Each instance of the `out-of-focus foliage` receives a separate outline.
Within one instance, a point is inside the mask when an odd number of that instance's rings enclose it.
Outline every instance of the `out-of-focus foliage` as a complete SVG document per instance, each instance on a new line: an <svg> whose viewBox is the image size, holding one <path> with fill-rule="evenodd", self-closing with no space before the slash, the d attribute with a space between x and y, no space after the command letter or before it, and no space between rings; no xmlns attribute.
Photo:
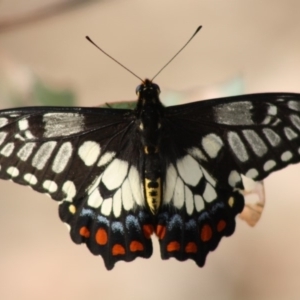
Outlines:
<svg viewBox="0 0 300 300"><path fill-rule="evenodd" d="M41 105L50 106L73 106L75 101L75 97L73 93L69 90L65 90L61 89L61 90L54 89L48 86L40 80L37 80L34 86L33 91L33 101L40 103Z"/></svg>
<svg viewBox="0 0 300 300"><path fill-rule="evenodd" d="M38 76L34 74L30 68L16 62L4 54L0 52L0 107L1 109L9 107L22 106L47 105L52 106L73 106L75 103L75 95L69 88L59 88L42 81Z"/></svg>
<svg viewBox="0 0 300 300"><path fill-rule="evenodd" d="M122 109L129 109L133 110L136 106L136 101L124 101L120 102L116 102L104 103L106 104L99 106L105 108Z"/></svg>
<svg viewBox="0 0 300 300"><path fill-rule="evenodd" d="M196 101L203 99L210 99L214 98L230 96L243 94L244 90L244 82L242 76L237 76L233 78L220 83L217 83L210 86L195 86L182 91L176 91L169 89L164 88L160 87L162 91L161 98L164 104L168 106L171 105L176 105Z"/></svg>

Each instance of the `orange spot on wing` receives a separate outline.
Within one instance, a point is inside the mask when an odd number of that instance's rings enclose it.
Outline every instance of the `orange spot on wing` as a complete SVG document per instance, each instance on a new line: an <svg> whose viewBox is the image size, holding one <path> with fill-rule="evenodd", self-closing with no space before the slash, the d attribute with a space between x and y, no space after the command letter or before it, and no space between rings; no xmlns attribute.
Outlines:
<svg viewBox="0 0 300 300"><path fill-rule="evenodd" d="M212 237L212 230L210 226L206 224L202 227L200 235L202 241L205 242L209 241Z"/></svg>
<svg viewBox="0 0 300 300"><path fill-rule="evenodd" d="M166 233L166 227L161 225L158 225L156 228L156 235L157 235L159 239L163 239Z"/></svg>
<svg viewBox="0 0 300 300"><path fill-rule="evenodd" d="M197 253L197 246L194 242L190 242L186 245L185 250L185 252L188 253Z"/></svg>
<svg viewBox="0 0 300 300"><path fill-rule="evenodd" d="M130 244L130 250L131 252L142 251L144 250L144 248L143 244L137 241L132 241Z"/></svg>
<svg viewBox="0 0 300 300"><path fill-rule="evenodd" d="M180 244L178 242L174 241L172 242L170 242L167 246L167 250L168 252L179 251L180 249Z"/></svg>
<svg viewBox="0 0 300 300"><path fill-rule="evenodd" d="M224 220L220 220L217 225L217 231L220 232L224 230L226 226L226 222Z"/></svg>
<svg viewBox="0 0 300 300"><path fill-rule="evenodd" d="M152 235L154 230L152 225L148 224L150 225L143 225L143 232L145 237L149 239L150 239L151 235Z"/></svg>
<svg viewBox="0 0 300 300"><path fill-rule="evenodd" d="M96 233L95 237L96 241L99 245L105 245L107 242L108 238L107 233L103 228L99 228Z"/></svg>
<svg viewBox="0 0 300 300"><path fill-rule="evenodd" d="M122 245L118 244L115 244L112 249L112 255L115 256L120 255L124 255L125 253L125 249Z"/></svg>
<svg viewBox="0 0 300 300"><path fill-rule="evenodd" d="M86 238L89 238L90 236L90 232L88 228L84 226L85 227L82 227L80 228L79 233L80 235Z"/></svg>

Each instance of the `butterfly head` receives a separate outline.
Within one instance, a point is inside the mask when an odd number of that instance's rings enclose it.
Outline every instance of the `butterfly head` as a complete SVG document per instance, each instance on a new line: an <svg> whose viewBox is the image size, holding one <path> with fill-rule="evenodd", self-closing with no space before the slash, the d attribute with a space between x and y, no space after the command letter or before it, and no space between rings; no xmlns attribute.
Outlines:
<svg viewBox="0 0 300 300"><path fill-rule="evenodd" d="M160 93L160 89L159 86L148 79L145 79L136 89L136 93L139 97L146 98L153 97L158 97Z"/></svg>

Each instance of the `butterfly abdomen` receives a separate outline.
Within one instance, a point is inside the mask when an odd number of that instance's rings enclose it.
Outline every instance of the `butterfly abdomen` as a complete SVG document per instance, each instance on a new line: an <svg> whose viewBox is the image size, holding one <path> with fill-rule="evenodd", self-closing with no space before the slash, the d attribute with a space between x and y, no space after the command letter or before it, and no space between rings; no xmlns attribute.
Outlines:
<svg viewBox="0 0 300 300"><path fill-rule="evenodd" d="M144 186L145 198L148 206L152 214L156 215L161 205L162 201L162 191L161 176L162 178L161 170L159 154L157 153L149 153L145 155L144 176Z"/></svg>
<svg viewBox="0 0 300 300"><path fill-rule="evenodd" d="M162 178L160 153L160 141L158 137L158 132L159 130L157 124L153 123L150 121L148 125L144 125L144 131L142 131L143 138L142 139L143 143L142 143L144 158L144 190L146 202L152 214L157 214L162 202L162 183L161 185ZM156 117L151 120L157 119ZM146 122L142 123L145 124Z"/></svg>
<svg viewBox="0 0 300 300"><path fill-rule="evenodd" d="M153 89L152 85L148 86L147 85L141 90L140 90L138 103L136 111L137 115L137 124L141 142L142 151L144 158L144 166L143 170L144 174L144 193L147 205L152 214L156 215L162 203L162 170L160 154L161 134L161 126L163 115L163 111L164 109L158 97L157 90Z"/></svg>

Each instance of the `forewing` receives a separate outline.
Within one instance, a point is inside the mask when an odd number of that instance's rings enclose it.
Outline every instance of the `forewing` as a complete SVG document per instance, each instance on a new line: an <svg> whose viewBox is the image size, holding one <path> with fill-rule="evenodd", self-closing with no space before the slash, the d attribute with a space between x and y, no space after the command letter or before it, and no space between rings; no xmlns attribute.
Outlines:
<svg viewBox="0 0 300 300"><path fill-rule="evenodd" d="M52 198L60 202L59 213L62 221L70 225L70 232L72 240L76 243L86 243L92 254L100 254L103 258L107 268L111 269L118 260L130 261L138 256L149 257L153 251L150 238L151 228L148 215L144 208L144 197L142 193L140 174L142 164L131 111L123 110L96 108L73 108L34 107L0 111L0 179L10 179L19 184L28 185L38 192L46 193Z"/></svg>
<svg viewBox="0 0 300 300"><path fill-rule="evenodd" d="M255 94L242 96L205 101L167 108L162 126L163 133L162 156L166 163L166 168L164 184L164 204L158 219L159 226L157 232L160 239L162 258L174 257L180 260L193 259L199 266L203 266L208 252L214 250L222 236L229 236L234 232L236 214L242 211L244 204L244 197L239 191L243 189L241 174L256 180L261 180L273 171L283 168L289 164L299 162L300 130L300 94Z"/></svg>
<svg viewBox="0 0 300 300"><path fill-rule="evenodd" d="M183 147L190 152L195 146L195 154L199 149L209 164L210 171L213 175L219 173L217 167L220 162L228 172L234 170L256 181L263 179L272 172L280 169L290 164L300 162L300 94L284 94L270 93L268 94L254 94L206 101L168 108L167 116L171 122L176 121L179 126L184 127L188 136ZM234 187L234 176L225 178L229 184Z"/></svg>

